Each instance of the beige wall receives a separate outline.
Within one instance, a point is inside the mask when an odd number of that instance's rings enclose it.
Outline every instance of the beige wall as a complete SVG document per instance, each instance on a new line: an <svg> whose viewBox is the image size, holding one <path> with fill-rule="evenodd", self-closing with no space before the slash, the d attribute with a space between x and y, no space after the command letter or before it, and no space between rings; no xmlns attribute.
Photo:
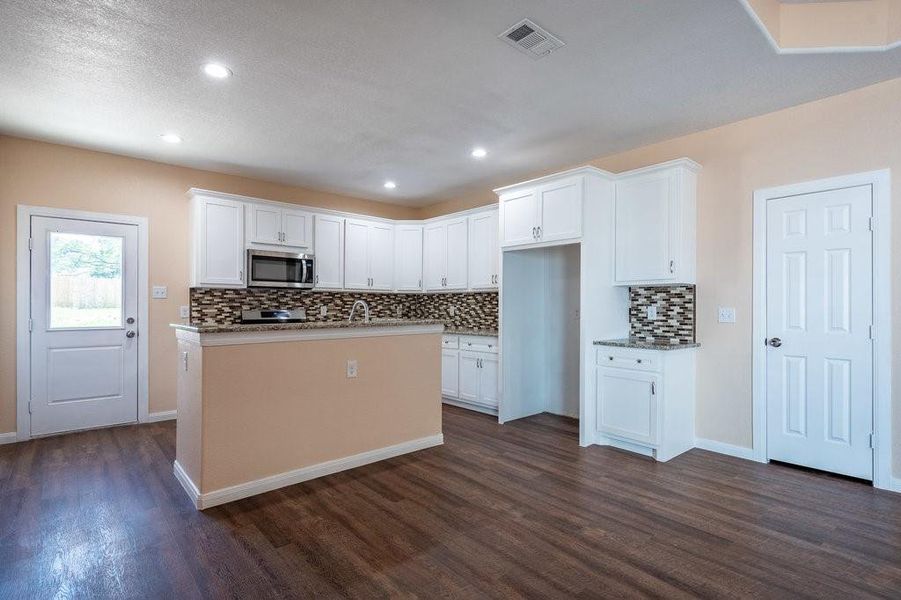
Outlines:
<svg viewBox="0 0 901 600"><path fill-rule="evenodd" d="M15 431L15 308L16 204L24 204L143 216L148 217L150 232L150 283L169 286L169 299L150 302L149 349L149 404L151 412L175 409L175 383L171 369L176 353L175 338L167 323L179 320L178 307L188 302L189 261L188 202L186 190L195 187L393 218L415 218L416 211L408 208L248 179L0 135L0 281L6 282L0 289L0 432Z"/></svg>
<svg viewBox="0 0 901 600"><path fill-rule="evenodd" d="M441 335L436 333L329 340L284 342L227 346L207 346L202 349L202 375L198 372L201 356L198 345L178 342L191 352L189 372L178 370L180 396L177 459L203 493L361 453L441 434ZM360 371L356 379L346 378L346 360L357 359Z"/></svg>
<svg viewBox="0 0 901 600"><path fill-rule="evenodd" d="M901 78L833 97L589 162L614 173L685 156L703 165L698 184L698 339L703 345L698 356L698 402L697 433L699 437L747 447L752 444L751 355L752 261L752 194L756 189L890 167L896 179L892 195L893 207L901 203L901 107ZM896 374L893 393L895 443L893 455L895 475L901 475L901 270L896 268L893 283L893 370ZM447 212L497 201L489 189L467 198L440 204L439 209ZM893 210L893 259L901 262L901 208ZM735 325L717 323L717 306L736 306L738 321ZM528 173L523 181L544 173Z"/></svg>

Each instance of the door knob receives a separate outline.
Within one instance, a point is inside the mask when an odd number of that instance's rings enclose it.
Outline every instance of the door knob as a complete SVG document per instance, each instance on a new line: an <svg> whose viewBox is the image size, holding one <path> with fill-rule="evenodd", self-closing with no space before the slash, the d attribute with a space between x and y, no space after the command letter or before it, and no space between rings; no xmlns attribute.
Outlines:
<svg viewBox="0 0 901 600"><path fill-rule="evenodd" d="M125 333L126 337L130 339L135 337L136 336L136 332L134 330L130 330Z"/></svg>
<svg viewBox="0 0 901 600"><path fill-rule="evenodd" d="M775 338L770 338L767 342L771 347L777 348L781 346L782 344L782 340L777 337L773 337Z"/></svg>

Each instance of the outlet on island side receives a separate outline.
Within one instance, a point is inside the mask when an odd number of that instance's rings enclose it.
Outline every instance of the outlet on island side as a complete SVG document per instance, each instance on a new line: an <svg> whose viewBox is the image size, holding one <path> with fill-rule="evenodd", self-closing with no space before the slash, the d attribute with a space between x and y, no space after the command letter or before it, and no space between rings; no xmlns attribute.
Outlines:
<svg viewBox="0 0 901 600"><path fill-rule="evenodd" d="M358 374L358 364L357 360L348 360L346 364L346 378L357 378Z"/></svg>

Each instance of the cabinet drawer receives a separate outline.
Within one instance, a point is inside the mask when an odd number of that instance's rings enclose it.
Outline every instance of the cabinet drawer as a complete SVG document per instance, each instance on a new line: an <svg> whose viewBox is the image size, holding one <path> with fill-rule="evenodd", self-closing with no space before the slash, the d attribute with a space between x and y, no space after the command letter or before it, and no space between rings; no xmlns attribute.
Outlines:
<svg viewBox="0 0 901 600"><path fill-rule="evenodd" d="M459 348L462 350L466 350L479 352L498 353L498 342L497 338L480 336L460 336L459 341Z"/></svg>
<svg viewBox="0 0 901 600"><path fill-rule="evenodd" d="M612 347L601 347L597 349L597 359L596 364L600 367L612 367L626 369L655 372L660 371L660 360L656 353L639 350L624 351L624 350Z"/></svg>
<svg viewBox="0 0 901 600"><path fill-rule="evenodd" d="M443 335L442 338L442 347L446 349L459 349L459 336L453 335Z"/></svg>

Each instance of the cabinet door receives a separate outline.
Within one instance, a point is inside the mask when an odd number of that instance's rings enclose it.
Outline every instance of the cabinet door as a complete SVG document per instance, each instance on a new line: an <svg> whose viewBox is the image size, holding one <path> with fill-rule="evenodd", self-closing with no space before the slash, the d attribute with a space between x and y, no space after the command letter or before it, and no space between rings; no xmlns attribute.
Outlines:
<svg viewBox="0 0 901 600"><path fill-rule="evenodd" d="M282 213L282 221L283 245L301 248L310 248L313 242L312 235L312 227L313 215L307 212L294 210L284 210Z"/></svg>
<svg viewBox="0 0 901 600"><path fill-rule="evenodd" d="M315 259L314 267L316 272L315 285L317 289L342 289L344 284L344 218L325 215L315 215L315 247L314 251Z"/></svg>
<svg viewBox="0 0 901 600"><path fill-rule="evenodd" d="M657 374L616 368L598 367L597 372L597 428L600 432L640 443L656 444L658 440L658 400L659 382Z"/></svg>
<svg viewBox="0 0 901 600"><path fill-rule="evenodd" d="M395 286L398 291L422 291L423 262L423 228L419 226L410 226L402 225L395 228Z"/></svg>
<svg viewBox="0 0 901 600"><path fill-rule="evenodd" d="M479 403L496 408L498 404L499 368L498 357L494 354L481 354L481 360L479 394Z"/></svg>
<svg viewBox="0 0 901 600"><path fill-rule="evenodd" d="M505 194L500 197L502 222L501 233L501 245L504 247L536 243L535 228L540 224L539 199L534 189L528 191Z"/></svg>
<svg viewBox="0 0 901 600"><path fill-rule="evenodd" d="M198 279L195 285L220 286L244 286L244 264L245 260L244 239L244 204L231 200L202 198L200 201L196 235L198 240L198 250L196 254Z"/></svg>
<svg viewBox="0 0 901 600"><path fill-rule="evenodd" d="M345 223L345 289L369 289L369 265L368 248L369 222L347 219Z"/></svg>
<svg viewBox="0 0 901 600"><path fill-rule="evenodd" d="M541 218L539 234L539 239L544 242L577 238L581 237L582 227L582 212L583 178L577 178L553 183L539 188L537 192L539 198L541 210Z"/></svg>
<svg viewBox="0 0 901 600"><path fill-rule="evenodd" d="M459 396L459 352L456 350L442 350L442 359L441 364L442 368L441 381L442 396L457 399Z"/></svg>
<svg viewBox="0 0 901 600"><path fill-rule="evenodd" d="M370 288L380 290L392 290L394 286L394 225L379 223L373 223L369 225L368 242L368 248Z"/></svg>
<svg viewBox="0 0 901 600"><path fill-rule="evenodd" d="M479 399L479 386L480 370L478 366L481 353L465 351L459 351L459 399L476 403Z"/></svg>
<svg viewBox="0 0 901 600"><path fill-rule="evenodd" d="M468 280L468 261L467 257L468 251L468 222L466 218L447 221L446 226L446 251L445 289L452 289L459 290L467 288Z"/></svg>
<svg viewBox="0 0 901 600"><path fill-rule="evenodd" d="M470 217L469 226L469 287L477 289L492 288L498 287L497 276L498 268L498 213L494 210L485 213L481 213Z"/></svg>
<svg viewBox="0 0 901 600"><path fill-rule="evenodd" d="M255 205L251 205L251 242L263 244L281 245L281 219L282 211L278 208L266 205Z"/></svg>
<svg viewBox="0 0 901 600"><path fill-rule="evenodd" d="M435 223L425 226L424 231L424 277L426 290L439 290L444 289L444 281L446 266L446 253L447 249L445 224Z"/></svg>
<svg viewBox="0 0 901 600"><path fill-rule="evenodd" d="M672 280L675 276L675 267L673 253L674 244L673 233L676 186L672 173L655 173L616 181L615 220L615 277L617 283Z"/></svg>

